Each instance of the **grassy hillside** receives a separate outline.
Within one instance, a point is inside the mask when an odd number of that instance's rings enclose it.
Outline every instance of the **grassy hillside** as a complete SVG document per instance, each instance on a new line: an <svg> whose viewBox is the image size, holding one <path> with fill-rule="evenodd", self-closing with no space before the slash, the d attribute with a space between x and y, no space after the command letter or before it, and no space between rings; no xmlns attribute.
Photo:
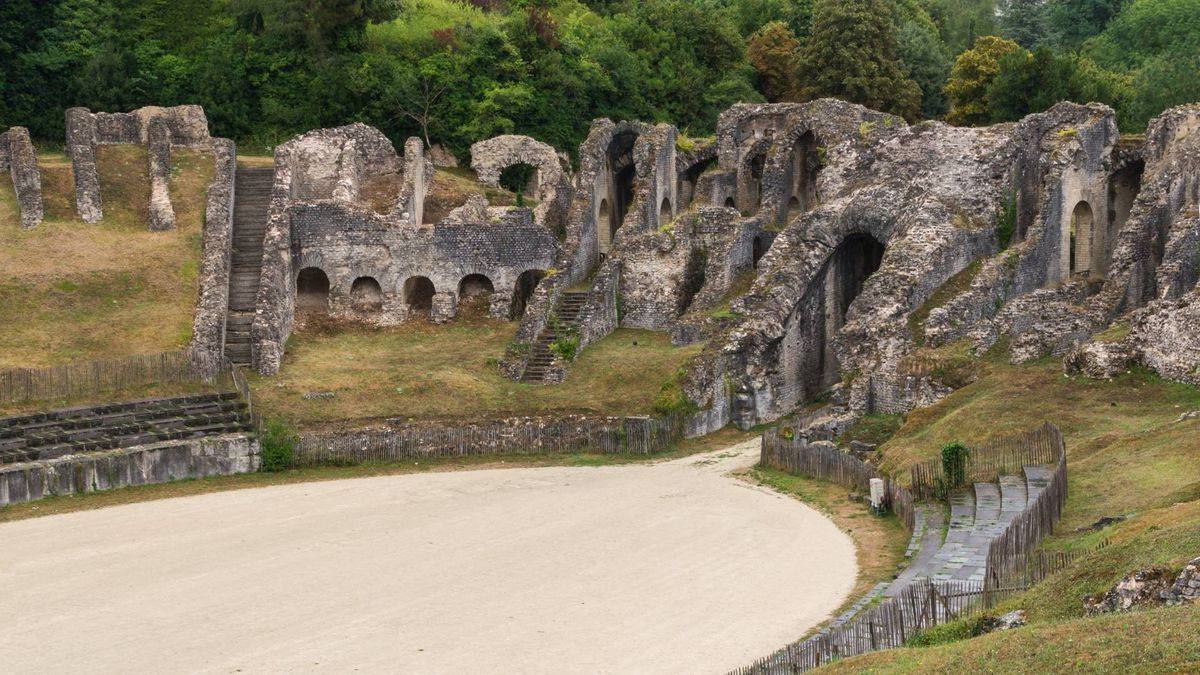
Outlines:
<svg viewBox="0 0 1200 675"><path fill-rule="evenodd" d="M584 350L572 365L565 383L554 386L521 384L507 380L499 372L498 361L516 331L516 322L463 318L441 327L417 320L389 329L338 325L325 329L311 326L291 336L280 375L270 378L253 378L254 387L266 411L302 428L342 422L357 423L391 417L427 419L438 418L466 419L502 415L530 415L553 411L562 413L649 414L662 386L672 380L685 361L699 352L699 346L673 347L667 334L622 329ZM306 400L302 396L316 392L333 392L334 397Z"/></svg>
<svg viewBox="0 0 1200 675"><path fill-rule="evenodd" d="M1199 608L1165 608L1107 617L1085 617L1082 598L1105 590L1132 570L1161 566L1177 571L1200 551L1200 419L1180 420L1181 413L1200 409L1200 389L1166 381L1143 371L1131 372L1109 383L1065 376L1054 359L1019 367L987 358L975 364L980 378L933 407L909 413L902 427L880 450L885 467L900 472L916 461L935 456L943 443L956 439L972 442L1012 434L1049 420L1062 427L1067 442L1069 497L1063 520L1045 544L1046 549L1088 551L1067 568L993 610L997 614L1024 608L1031 625L1015 631L971 638L975 618L967 618L929 632L924 638L937 646L896 650L850 659L828 669L839 672L1060 672L1065 670L1087 672L1168 672L1200 666ZM1093 526L1101 517L1120 516L1128 519L1106 527ZM1110 545L1096 549L1106 539Z"/></svg>
<svg viewBox="0 0 1200 675"><path fill-rule="evenodd" d="M198 293L197 273L206 194L214 170L211 155L177 148L173 155L171 194L178 226L171 232L150 232L147 228L149 189L145 149L137 146L100 146L97 155L105 218L98 224L86 224L75 216L73 181L69 161L59 155L40 156L47 219L38 228L20 230L11 181L0 177L0 292L0 367L41 366L73 361L161 351L182 347L190 337L193 311Z"/></svg>

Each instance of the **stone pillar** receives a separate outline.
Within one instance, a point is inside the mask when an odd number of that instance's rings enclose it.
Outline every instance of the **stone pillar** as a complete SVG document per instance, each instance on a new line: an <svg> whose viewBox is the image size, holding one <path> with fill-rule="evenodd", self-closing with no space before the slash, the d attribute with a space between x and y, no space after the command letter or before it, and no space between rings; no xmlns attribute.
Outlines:
<svg viewBox="0 0 1200 675"><path fill-rule="evenodd" d="M22 228L31 228L41 223L44 215L40 176L36 155L27 129L23 127L13 127L5 135L7 141L9 168L20 211Z"/></svg>
<svg viewBox="0 0 1200 675"><path fill-rule="evenodd" d="M95 118L87 108L71 108L66 111L66 150L71 159L76 195L77 212L84 222L93 223L99 222L103 216L98 174L95 155L96 137L96 127Z"/></svg>
<svg viewBox="0 0 1200 675"><path fill-rule="evenodd" d="M492 318L508 320L512 306L512 294L503 292L494 292L490 295L489 302L488 316Z"/></svg>
<svg viewBox="0 0 1200 675"><path fill-rule="evenodd" d="M445 323L455 318L457 311L457 294L453 292L437 292L433 295L430 315L430 319L435 323L440 324Z"/></svg>
<svg viewBox="0 0 1200 675"><path fill-rule="evenodd" d="M173 229L175 225L175 214L170 200L169 187L171 156L171 133L168 125L163 117L155 117L149 122L147 139L149 171L151 190L149 208L149 225L151 231L163 231Z"/></svg>

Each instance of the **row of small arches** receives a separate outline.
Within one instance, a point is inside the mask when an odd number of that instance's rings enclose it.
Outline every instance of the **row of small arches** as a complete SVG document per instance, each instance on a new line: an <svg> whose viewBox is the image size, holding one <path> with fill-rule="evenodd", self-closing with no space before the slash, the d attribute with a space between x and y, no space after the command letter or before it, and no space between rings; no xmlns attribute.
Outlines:
<svg viewBox="0 0 1200 675"><path fill-rule="evenodd" d="M305 267L298 272L296 288L296 308L312 311L326 311L329 307L330 282L326 273L318 267ZM377 312L383 308L384 295L381 285L375 277L363 276L355 279L351 285L350 302L354 310L362 312ZM428 312L432 307L432 303L436 290L432 280L425 276L418 275L408 278L403 285L403 301L411 311ZM519 276L513 290L513 313L517 316L523 314L525 305L545 274L544 270L526 270ZM490 295L495 292L495 287L490 278L482 274L468 274L461 279L457 287L457 295L460 301Z"/></svg>

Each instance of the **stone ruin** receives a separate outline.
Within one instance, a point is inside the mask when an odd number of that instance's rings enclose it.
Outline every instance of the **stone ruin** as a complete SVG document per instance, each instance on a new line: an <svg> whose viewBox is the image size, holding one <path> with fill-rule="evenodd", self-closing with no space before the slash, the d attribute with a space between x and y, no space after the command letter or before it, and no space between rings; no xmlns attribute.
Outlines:
<svg viewBox="0 0 1200 675"><path fill-rule="evenodd" d="M707 342L681 384L697 409L688 431L698 434L734 422L744 426L775 420L821 395L839 404L846 420L868 412L900 412L933 403L956 387L933 367L942 348L1007 349L1015 363L1055 354L1073 371L1106 378L1140 363L1172 378L1200 383L1200 214L1200 105L1170 109L1153 122L1146 137L1119 136L1111 108L1063 103L1017 122L975 129L904 119L826 98L802 104L737 105L721 114L715 139L687 139L672 125L596 120L579 149L577 171L557 150L526 136L502 136L473 145L470 162L482 185L496 187L509 167L529 165L528 207L498 207L475 195L437 222L426 222L424 204L436 174L420 140L408 139L401 155L379 130L360 124L305 133L276 148L263 252L253 303L250 361L263 374L277 373L298 309L390 325L423 315L438 323L453 319L464 301L479 298L488 315L520 320L515 339L499 365L507 377L537 383L564 379L570 364L547 345L567 335L582 349L621 326L669 332L676 344ZM209 137L202 110L186 106L113 115L73 109L67 117L81 216L99 217L93 150L96 143L143 142L151 147L152 177L173 145L218 146L218 178L211 191L194 350L215 364L225 336L220 320L230 291L229 250L237 152ZM154 207L156 228L171 222L169 200Z"/></svg>
<svg viewBox="0 0 1200 675"><path fill-rule="evenodd" d="M167 108L149 106L127 113L93 113L85 108L71 108L66 111L66 149L71 161L75 184L77 212L82 220L89 223L99 222L104 217L96 159L96 145L144 145L148 151L148 174L150 178L149 226L151 230L160 231L174 228L175 216L169 193L169 183L172 146L210 149L214 139L209 135L207 119L202 108L194 104Z"/></svg>
<svg viewBox="0 0 1200 675"><path fill-rule="evenodd" d="M23 127L13 127L0 135L0 171L9 171L12 180L20 214L21 226L25 228L35 227L42 222L44 215L40 171L37 164L36 155L27 129Z"/></svg>

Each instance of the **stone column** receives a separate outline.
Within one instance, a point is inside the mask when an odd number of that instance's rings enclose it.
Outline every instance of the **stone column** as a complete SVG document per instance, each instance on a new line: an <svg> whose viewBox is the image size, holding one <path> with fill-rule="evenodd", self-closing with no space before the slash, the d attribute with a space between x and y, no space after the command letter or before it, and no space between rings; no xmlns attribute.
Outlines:
<svg viewBox="0 0 1200 675"><path fill-rule="evenodd" d="M9 168L20 210L22 228L31 228L41 223L43 219L43 203L40 176L36 155L27 129L23 127L13 127L7 133Z"/></svg>
<svg viewBox="0 0 1200 675"><path fill-rule="evenodd" d="M169 187L171 156L171 133L167 123L162 117L155 117L149 122L147 139L149 171L151 190L149 209L149 223L151 231L163 231L173 229L175 225L175 214L170 200Z"/></svg>
<svg viewBox="0 0 1200 675"><path fill-rule="evenodd" d="M96 137L96 126L95 119L91 112L85 108L71 108L66 111L66 150L71 159L76 195L77 212L83 221L89 223L99 222L103 216L98 174L95 155Z"/></svg>

